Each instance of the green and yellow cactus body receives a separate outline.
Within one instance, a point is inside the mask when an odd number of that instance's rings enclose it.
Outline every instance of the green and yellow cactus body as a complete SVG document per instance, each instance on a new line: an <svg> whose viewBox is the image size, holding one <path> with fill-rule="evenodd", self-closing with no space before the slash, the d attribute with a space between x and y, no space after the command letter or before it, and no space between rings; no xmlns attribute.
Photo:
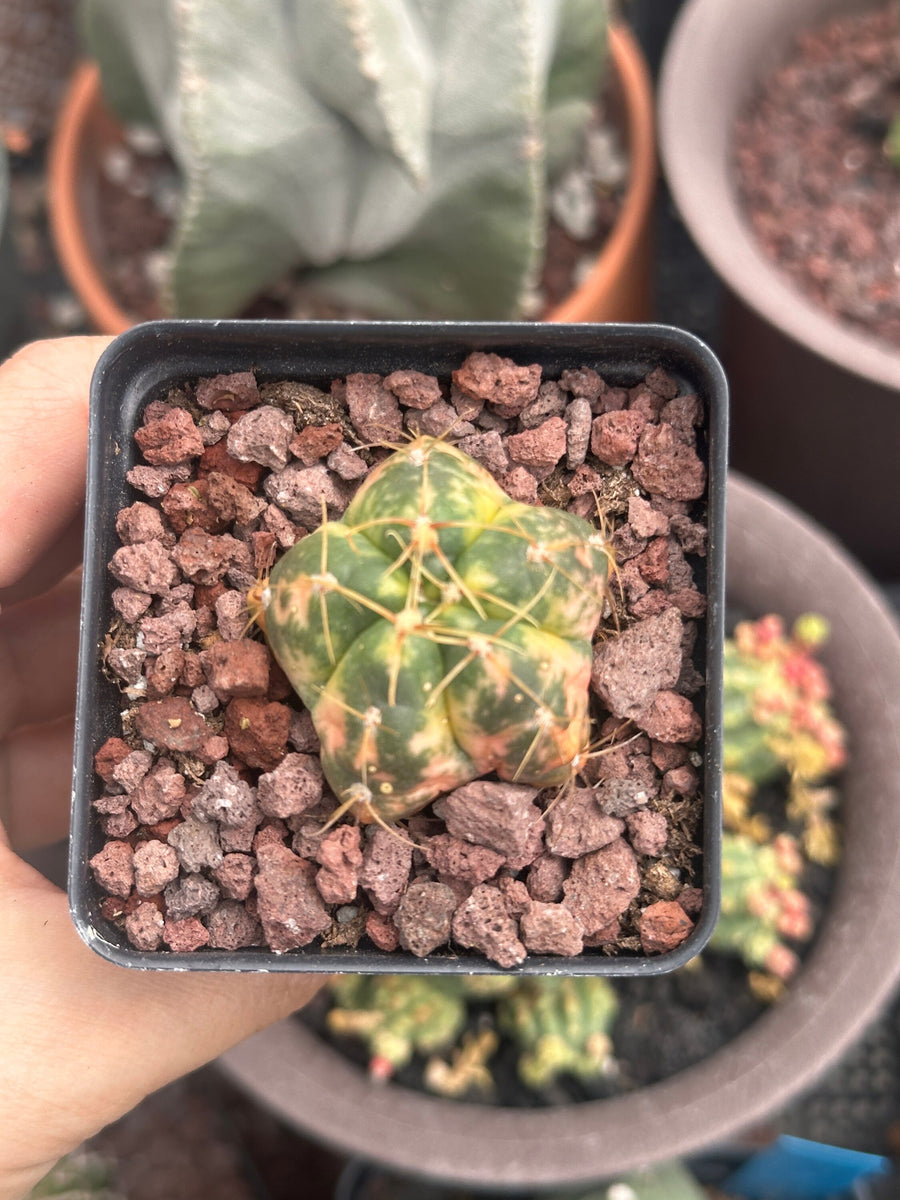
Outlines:
<svg viewBox="0 0 900 1200"><path fill-rule="evenodd" d="M430 1054L451 1046L462 1031L467 1015L460 982L453 976L348 976L336 977L331 985L337 1004L328 1012L327 1023L332 1032L343 1036L358 1037L366 1043L371 1053L370 1072L377 1078L386 1079L409 1062L414 1053Z"/></svg>
<svg viewBox="0 0 900 1200"><path fill-rule="evenodd" d="M590 642L574 643L525 623L509 626L508 621L481 621L473 611L458 607L446 614L449 625L467 635L464 642L446 647L444 658L449 672L460 671L447 690L447 710L456 738L471 753L477 777L495 771L503 778L545 787L563 783L571 774L571 764L589 740L589 722L585 703L591 670Z"/></svg>
<svg viewBox="0 0 900 1200"><path fill-rule="evenodd" d="M789 636L780 618L772 615L738 625L733 639L726 640L724 662L724 767L760 784L768 781L785 771L812 782L843 766L845 759L844 733L829 706L830 687L823 668L815 657L815 651L828 637L827 622L811 613L799 618Z"/></svg>
<svg viewBox="0 0 900 1200"><path fill-rule="evenodd" d="M788 777L788 817L803 824L803 847L810 859L830 866L839 855L837 832L829 815L837 796L821 784L846 761L846 736L829 703L830 687L826 673L815 652L828 638L828 622L814 613L799 617L788 635L781 618L775 615L739 624L732 639L726 640L724 652L723 764L724 768L724 813L726 827L764 842L769 835L768 821L752 810L758 786Z"/></svg>
<svg viewBox="0 0 900 1200"><path fill-rule="evenodd" d="M523 505L511 500L484 469L449 443L422 436L388 457L365 481L340 522L327 522L285 554L266 584L250 593L250 611L263 627L273 653L311 713L320 738L323 770L334 791L361 820L395 820L416 812L440 794L493 771L502 778L544 787L565 781L589 740L588 695L592 636L605 602L610 550L599 531L568 512Z"/></svg>
<svg viewBox="0 0 900 1200"><path fill-rule="evenodd" d="M618 1010L618 1002L613 988L606 979L587 977L549 977L540 979L521 980L515 991L499 1000L497 1013L499 1028L512 1037L520 1049L519 1074L528 1087L539 1089L548 1086L561 1074L572 1074L583 1079L598 1078L613 1069L612 1046L609 1034Z"/></svg>
<svg viewBox="0 0 900 1200"><path fill-rule="evenodd" d="M796 841L788 835L779 835L771 843L760 845L740 834L725 833L723 837L721 916L709 943L711 948L740 956L748 968L760 968L783 980L789 978L798 967L798 958L782 941L783 936L798 941L806 940L813 932L809 900L798 888L802 859Z"/></svg>

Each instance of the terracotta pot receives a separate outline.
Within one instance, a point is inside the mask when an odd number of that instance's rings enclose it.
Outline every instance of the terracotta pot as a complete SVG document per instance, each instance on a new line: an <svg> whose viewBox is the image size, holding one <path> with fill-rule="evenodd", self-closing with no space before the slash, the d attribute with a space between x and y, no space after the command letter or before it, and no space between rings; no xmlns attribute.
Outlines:
<svg viewBox="0 0 900 1200"><path fill-rule="evenodd" d="M49 208L51 227L58 256L69 281L94 325L104 333L119 334L143 317L125 312L108 286L103 263L98 204L98 171L103 149L116 137L116 124L102 104L99 76L96 66L86 63L76 71L60 113L49 155ZM629 29L619 25L610 29L610 51L624 93L630 157L630 178L621 214L592 270L580 286L548 316L552 321L631 321L649 318L650 306L651 225L656 174L656 157L652 87L640 49Z"/></svg>
<svg viewBox="0 0 900 1200"><path fill-rule="evenodd" d="M900 505L896 504L895 479L900 429L900 355L831 318L792 286L763 254L738 205L732 175L732 131L736 114L762 77L781 61L798 32L837 14L873 5L874 0L760 0L741 5L730 0L692 0L684 6L669 43L660 77L660 142L664 168L675 202L695 242L728 287L720 349L732 389L732 464L791 498L837 533L866 564L884 578L900 578Z"/></svg>
<svg viewBox="0 0 900 1200"><path fill-rule="evenodd" d="M578 1184L697 1150L730 1137L786 1103L833 1063L877 1014L900 974L900 948L895 927L900 895L900 630L876 587L832 539L774 495L738 477L729 483L729 598L753 613L779 612L789 620L812 608L826 615L833 634L823 656L834 682L837 709L849 732L851 763L842 786L845 816L845 847L836 892L812 953L782 1001L717 1054L666 1081L614 1099L547 1109L504 1109L439 1100L398 1087L373 1085L364 1074L297 1021L286 1021L246 1041L219 1060L227 1074L255 1098L293 1125L339 1148L398 1169L440 1180L499 1187Z"/></svg>
<svg viewBox="0 0 900 1200"><path fill-rule="evenodd" d="M628 186L619 218L589 274L579 287L549 314L548 320L562 322L636 321L649 319L651 312L650 284L653 246L652 223L657 167L652 85L640 47L626 26L610 27L610 52L622 87L626 108L630 172Z"/></svg>

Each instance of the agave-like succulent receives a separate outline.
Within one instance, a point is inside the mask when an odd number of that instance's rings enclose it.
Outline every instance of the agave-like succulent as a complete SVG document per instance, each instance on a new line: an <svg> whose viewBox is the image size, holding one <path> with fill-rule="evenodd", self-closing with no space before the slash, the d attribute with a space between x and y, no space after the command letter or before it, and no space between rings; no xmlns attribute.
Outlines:
<svg viewBox="0 0 900 1200"><path fill-rule="evenodd" d="M606 0L284 0L278 4L233 0L84 0L85 40L101 67L105 95L122 119L150 123L160 131L183 175L185 194L174 241L170 287L173 309L180 316L230 316L289 268L303 269L317 292L368 313L396 317L499 318L516 314L534 283L543 249L547 183L574 160L605 65Z"/></svg>

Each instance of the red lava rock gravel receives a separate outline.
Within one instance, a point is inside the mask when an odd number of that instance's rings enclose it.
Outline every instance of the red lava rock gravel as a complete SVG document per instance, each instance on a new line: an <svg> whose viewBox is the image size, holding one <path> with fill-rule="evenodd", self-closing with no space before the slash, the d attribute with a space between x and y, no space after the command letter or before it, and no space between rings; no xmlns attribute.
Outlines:
<svg viewBox="0 0 900 1200"><path fill-rule="evenodd" d="M545 381L540 368L478 351L445 380L413 370L351 375L326 389L291 381L260 384L249 371L186 383L148 405L135 438L139 459L127 476L141 496L120 510L116 526L121 544L109 563L114 620L103 653L109 685L121 691L122 734L96 747L95 817L107 841L89 862L104 914L138 950L185 954L245 950L285 954L320 945L408 951L417 957L476 954L505 969L537 955L663 954L687 938L698 912L697 846L702 808L698 693L703 681L693 657L705 604L696 569L706 550L702 405L661 368L626 388L583 366ZM555 504L612 527L621 588L613 590L593 648L592 749L564 794L486 778L467 783L397 827L359 826L347 818L323 830L337 803L323 776L312 721L246 616L246 591L278 556L321 522L323 500L331 519L340 517L359 482L384 453L378 446L424 428L448 437L493 473L510 495L530 503Z"/></svg>
<svg viewBox="0 0 900 1200"><path fill-rule="evenodd" d="M900 170L884 150L891 122L896 117L900 15L895 4L882 4L847 13L807 32L749 102L735 127L735 173L739 196L762 250L785 276L827 313L896 349L900 347L900 220Z"/></svg>

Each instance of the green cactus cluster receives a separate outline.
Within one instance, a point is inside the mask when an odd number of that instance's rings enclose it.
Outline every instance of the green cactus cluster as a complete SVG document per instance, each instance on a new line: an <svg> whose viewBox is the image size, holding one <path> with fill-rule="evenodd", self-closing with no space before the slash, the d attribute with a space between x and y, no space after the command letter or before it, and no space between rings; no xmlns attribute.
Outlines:
<svg viewBox="0 0 900 1200"><path fill-rule="evenodd" d="M505 976L402 976L371 977L351 976L339 978L331 984L336 1003L326 1019L332 1032L361 1038L371 1051L370 1072L377 1078L386 1078L408 1063L414 1054L450 1053L450 1062L433 1056L426 1065L425 1086L443 1095L457 1096L474 1089L488 1091L491 1077L486 1063L497 1047L496 1033L507 1033L519 1049L519 1076L528 1087L540 1091L564 1073L588 1080L609 1073L613 1066L609 1032L618 1008L613 988L604 978L582 977L517 978ZM493 1000L496 1032L491 1025L458 1040L466 1023L469 1002Z"/></svg>
<svg viewBox="0 0 900 1200"><path fill-rule="evenodd" d="M289 550L248 599L249 611L262 627L274 655L310 712L320 739L322 768L342 807L362 821L392 821L413 814L442 793L495 771L501 779L545 787L568 781L589 744L588 686L591 667L591 638L605 603L610 549L597 529L567 511L513 502L486 470L449 443L421 436L390 455L365 480L340 521L328 521Z"/></svg>
<svg viewBox="0 0 900 1200"><path fill-rule="evenodd" d="M523 979L516 988L497 1005L498 1028L512 1038L520 1050L518 1069L522 1081L532 1089L539 1090L549 1085L561 1074L569 1074L585 1080L598 1078L613 1071L612 1043L609 1034L618 1009L618 1002L613 988L603 977L552 976Z"/></svg>
<svg viewBox="0 0 900 1200"><path fill-rule="evenodd" d="M738 625L733 638L726 640L724 656L724 785L726 825L763 841L769 835L766 821L751 810L758 787L786 775L789 781L788 815L804 824L803 846L809 858L829 864L837 858L837 839L828 811L835 799L832 790L822 786L827 777L842 767L846 758L845 733L831 710L829 680L815 653L828 637L827 621L811 613L799 618L788 635L780 617L772 615Z"/></svg>
<svg viewBox="0 0 900 1200"><path fill-rule="evenodd" d="M343 975L335 977L330 987L337 1004L330 1009L327 1018L328 1027L333 1033L363 1039L371 1054L369 1069L373 1078L385 1080L408 1063L416 1053L426 1055L450 1047L461 1033L466 1021L466 1006L460 979L452 976L391 975L375 976Z"/></svg>
<svg viewBox="0 0 900 1200"><path fill-rule="evenodd" d="M809 901L797 886L804 862L797 843L790 835L780 834L767 844L759 844L746 835L725 833L723 837L721 915L709 944L711 949L740 956L751 971L762 971L776 981L786 981L794 974L799 964L796 954L784 943L783 938L799 941L807 940L813 931Z"/></svg>
<svg viewBox="0 0 900 1200"><path fill-rule="evenodd" d="M234 0L82 0L85 41L101 68L105 96L121 119L156 126L181 171L185 191L171 251L170 307L179 316L228 317L293 266L318 295L371 314L395 317L500 318L519 315L534 285L543 251L548 187L576 158L605 66L607 15L605 0L285 0L277 4Z"/></svg>

